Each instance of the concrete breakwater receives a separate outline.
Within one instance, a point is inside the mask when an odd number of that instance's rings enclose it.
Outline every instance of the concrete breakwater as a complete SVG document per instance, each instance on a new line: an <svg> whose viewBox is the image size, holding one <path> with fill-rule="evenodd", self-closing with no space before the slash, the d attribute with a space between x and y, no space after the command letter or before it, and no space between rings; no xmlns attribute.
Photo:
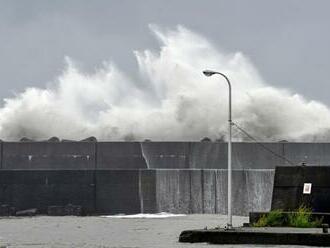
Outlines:
<svg viewBox="0 0 330 248"><path fill-rule="evenodd" d="M227 197L227 144L214 142L30 142L0 142L0 204L8 204L19 209L38 208L42 213L46 212L48 206L72 204L81 205L89 214L146 213L159 212L163 211L175 213L226 213ZM304 163L323 166L330 164L330 143L264 143L262 144L280 156L275 156L256 143L233 143L233 190L233 213L237 215L247 215L249 211L268 211L271 205L274 171L275 166L288 165L281 157L286 157L295 164Z"/></svg>
<svg viewBox="0 0 330 248"><path fill-rule="evenodd" d="M187 214L196 213L226 213L227 199L227 171L220 169L208 169L204 170L196 169L141 169L137 170L0 170L0 203L16 207L18 209L38 208L40 212L46 214L48 206L72 204L81 205L87 214L151 213L162 212L183 213ZM247 215L249 211L265 211L270 209L271 201L274 170L234 170L233 175L233 213L237 215Z"/></svg>
<svg viewBox="0 0 330 248"><path fill-rule="evenodd" d="M155 169L159 168L168 169L227 169L227 144L215 142L0 142L0 168L5 170L18 169L74 169ZM263 145L277 154L281 156L277 156L276 156L257 144L240 142L241 143L233 143L233 169L273 169L277 166L286 165L291 165L281 157L282 156L290 160L294 164L299 164L303 162L314 165L330 165L330 143L263 143Z"/></svg>

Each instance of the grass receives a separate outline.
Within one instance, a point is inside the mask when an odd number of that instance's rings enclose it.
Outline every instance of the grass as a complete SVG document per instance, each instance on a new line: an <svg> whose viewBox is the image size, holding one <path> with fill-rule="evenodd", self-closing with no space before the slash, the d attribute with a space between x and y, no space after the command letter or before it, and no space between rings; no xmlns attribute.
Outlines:
<svg viewBox="0 0 330 248"><path fill-rule="evenodd" d="M295 227L307 228L318 227L322 224L322 219L317 219L313 221L311 217L312 211L311 209L303 205L299 207L296 212L290 213L288 216L288 226Z"/></svg>
<svg viewBox="0 0 330 248"><path fill-rule="evenodd" d="M323 219L312 220L312 209L302 205L295 211L289 213L285 213L281 210L274 210L268 213L261 216L257 222L252 225L255 227L276 227L287 226L291 227L310 228L317 227L321 226Z"/></svg>
<svg viewBox="0 0 330 248"><path fill-rule="evenodd" d="M266 214L263 214L256 223L253 224L254 227L274 227L283 226L284 219L285 219L283 214L281 210L274 210Z"/></svg>

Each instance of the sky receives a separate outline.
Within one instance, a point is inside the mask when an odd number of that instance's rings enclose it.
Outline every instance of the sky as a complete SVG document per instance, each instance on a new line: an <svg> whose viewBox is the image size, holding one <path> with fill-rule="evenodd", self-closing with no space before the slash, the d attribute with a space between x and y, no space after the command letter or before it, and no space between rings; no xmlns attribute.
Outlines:
<svg viewBox="0 0 330 248"><path fill-rule="evenodd" d="M104 61L112 60L124 71L133 77L137 70L137 63L131 51L147 49L157 49L158 45L151 33L148 24L156 24L165 28L174 28L179 24L209 39L212 43L228 52L240 51L253 62L266 82L276 87L283 87L303 95L308 99L313 99L330 105L329 91L330 57L330 17L328 13L330 8L330 0L279 0L275 1L253 0L233 0L229 1L217 0L194 1L190 0L146 0L140 1L116 0L62 0L52 1L36 0L30 1L0 0L0 99L13 96L31 86L44 87L61 73L65 65L65 55L77 61L86 72L92 71L101 66Z"/></svg>

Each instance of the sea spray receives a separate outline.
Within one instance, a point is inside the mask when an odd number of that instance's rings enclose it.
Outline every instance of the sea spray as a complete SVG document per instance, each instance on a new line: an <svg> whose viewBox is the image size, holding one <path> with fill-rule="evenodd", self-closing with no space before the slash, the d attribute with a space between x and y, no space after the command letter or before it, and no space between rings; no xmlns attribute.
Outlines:
<svg viewBox="0 0 330 248"><path fill-rule="evenodd" d="M163 30L155 26L149 26L161 45L159 51L134 51L139 68L139 78L133 80L111 62L104 63L104 67L93 73L88 74L81 71L70 58L66 58L67 65L63 73L46 88L28 88L23 92L5 100L0 112L0 138L6 140L17 140L25 136L32 139L41 140L54 136L64 139L82 139L93 135L100 140L142 140L146 139L163 141L170 140L198 140L207 136L213 139L223 137L227 129L227 111L228 93L227 86L223 78L215 76L209 78L203 77L202 70L207 69L219 70L227 75L231 80L233 89L233 120L260 140L275 141L284 139L294 141L329 140L330 112L327 106L315 101L309 101L297 94L293 94L288 90L275 88L265 83L252 63L241 53L226 53L203 37L181 26L173 30ZM245 135L235 131L235 140L245 140Z"/></svg>

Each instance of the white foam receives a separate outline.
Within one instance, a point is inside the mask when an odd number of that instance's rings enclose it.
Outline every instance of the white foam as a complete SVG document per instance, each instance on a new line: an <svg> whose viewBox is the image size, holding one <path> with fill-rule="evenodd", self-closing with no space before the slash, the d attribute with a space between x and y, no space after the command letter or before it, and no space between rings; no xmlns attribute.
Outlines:
<svg viewBox="0 0 330 248"><path fill-rule="evenodd" d="M17 140L25 136L32 139L41 140L54 136L64 139L82 139L93 135L100 140L142 140L147 139L163 141L170 140L199 140L206 136L215 139L223 136L227 130L227 85L223 78L216 76L208 78L202 75L202 70L207 69L219 70L227 75L231 80L233 89L233 120L259 139L264 140L320 141L329 139L330 113L328 106L315 101L310 101L285 89L278 89L266 84L248 58L240 52L228 53L215 46L203 37L181 26L173 30L163 30L154 26L150 27L161 46L158 52L147 50L134 52L139 67L140 77L132 79L111 62L104 63L104 67L91 74L87 74L81 71L70 58L67 58L67 69L46 89L30 88L12 98L5 99L4 105L0 110L0 138L7 140ZM244 139L244 135L234 133L236 141Z"/></svg>
<svg viewBox="0 0 330 248"><path fill-rule="evenodd" d="M160 219L165 218L182 217L187 215L179 214L174 214L163 212L159 213L153 214L141 214L143 213L132 215L114 215L102 216L100 217L110 218L127 219Z"/></svg>

